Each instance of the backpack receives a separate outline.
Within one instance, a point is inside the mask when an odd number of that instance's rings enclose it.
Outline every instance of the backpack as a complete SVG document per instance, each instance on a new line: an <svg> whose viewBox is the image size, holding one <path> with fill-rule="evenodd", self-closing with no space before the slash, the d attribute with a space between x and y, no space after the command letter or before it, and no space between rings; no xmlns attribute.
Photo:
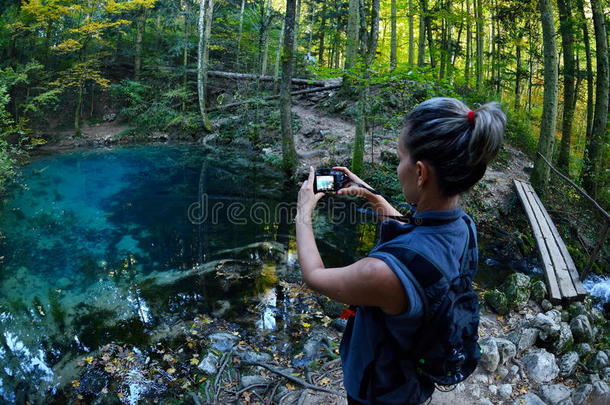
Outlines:
<svg viewBox="0 0 610 405"><path fill-rule="evenodd" d="M412 281L422 300L424 311L422 324L416 335L414 346L407 352L398 352L401 368L405 375L413 375L413 369L418 381L409 383L420 385L420 393L430 392L430 386L447 391L445 387L454 385L466 379L476 368L481 355L478 343L479 305L478 297L472 287L472 280L477 270L476 240L470 225L470 219L464 215L468 230L468 235L465 249L460 261L459 275L451 280L431 260L412 250L402 248L398 259L398 253L385 252L393 255L404 273ZM401 347L387 328L380 309L378 313L379 324L383 326L382 338L376 352L382 344L391 344L395 347ZM361 386L360 396L375 402L375 381L371 378L366 383L366 387ZM445 286L439 293L439 285ZM409 268L418 270L412 272ZM421 396L418 401L423 402Z"/></svg>
<svg viewBox="0 0 610 405"><path fill-rule="evenodd" d="M472 260L471 249L477 249L468 224L468 238L465 251L462 257L459 275L452 280L448 280L449 288L433 311L424 291L416 278L414 283L424 302L424 322L419 332L416 344L410 351L409 358L416 363L416 370L418 374L439 386L451 386L463 381L475 370L481 355L480 348L478 344L479 302L478 297L472 286L472 280L477 270L477 262ZM437 269L444 278L443 272Z"/></svg>

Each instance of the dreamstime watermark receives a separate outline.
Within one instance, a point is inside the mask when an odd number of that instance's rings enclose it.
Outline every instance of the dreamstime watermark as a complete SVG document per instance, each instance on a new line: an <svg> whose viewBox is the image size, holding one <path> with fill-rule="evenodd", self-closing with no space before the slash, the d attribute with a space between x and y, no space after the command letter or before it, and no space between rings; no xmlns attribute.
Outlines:
<svg viewBox="0 0 610 405"><path fill-rule="evenodd" d="M199 200L190 204L187 211L188 220L194 225L209 224L215 225L227 222L234 225L244 225L253 224L257 225L287 223L295 223L299 205L296 201L284 202L254 200L236 201L210 201L214 199L204 192ZM357 204L355 197L345 196L345 200L330 200L324 199L319 201L314 212L318 216L325 216L331 224L355 224L365 222L371 218L371 207L369 203Z"/></svg>

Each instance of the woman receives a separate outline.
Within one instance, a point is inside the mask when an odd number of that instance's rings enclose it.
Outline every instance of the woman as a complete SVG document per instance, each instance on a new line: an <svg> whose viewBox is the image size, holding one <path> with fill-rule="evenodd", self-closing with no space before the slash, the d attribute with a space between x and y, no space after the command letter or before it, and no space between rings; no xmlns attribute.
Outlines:
<svg viewBox="0 0 610 405"><path fill-rule="evenodd" d="M397 364L399 353L408 352L416 341L423 314L422 301L407 271L425 276L426 267L411 263L408 270L395 261L402 251L415 250L452 278L459 274L461 256L467 251L469 234L476 235L473 221L459 208L459 195L474 186L484 175L487 165L496 155L502 143L506 118L497 103L489 103L472 112L459 100L449 98L434 98L417 105L408 115L398 141L399 163L397 173L404 197L416 209L412 221L420 225L405 224L392 220L382 221L379 242L366 258L341 268L325 268L316 245L312 228L311 213L323 193L313 193L314 170L310 168L309 179L304 182L299 192L296 222L297 250L304 280L310 288L337 301L358 307L344 334L341 346L344 380L349 403L413 404L422 402L432 395L434 387L419 381L415 372L406 376ZM369 191L370 186L344 167L335 167L347 175L352 183L337 193L364 196L382 216L398 216L402 215L382 197ZM388 329L395 342L373 350L380 338L380 331ZM373 316L376 310L382 316ZM472 257L476 259L476 248Z"/></svg>

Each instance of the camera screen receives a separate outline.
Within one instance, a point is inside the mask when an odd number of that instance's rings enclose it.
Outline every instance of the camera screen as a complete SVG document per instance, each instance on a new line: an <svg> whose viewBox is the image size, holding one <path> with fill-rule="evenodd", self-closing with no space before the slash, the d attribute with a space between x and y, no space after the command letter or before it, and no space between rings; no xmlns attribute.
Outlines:
<svg viewBox="0 0 610 405"><path fill-rule="evenodd" d="M316 176L316 187L317 191L333 191L334 189L334 176L330 175L331 176Z"/></svg>

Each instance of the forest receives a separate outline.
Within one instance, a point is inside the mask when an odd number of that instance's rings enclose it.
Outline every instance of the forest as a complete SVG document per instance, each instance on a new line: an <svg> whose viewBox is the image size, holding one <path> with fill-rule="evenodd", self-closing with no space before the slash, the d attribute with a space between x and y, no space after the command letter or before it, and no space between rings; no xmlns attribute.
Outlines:
<svg viewBox="0 0 610 405"><path fill-rule="evenodd" d="M285 216L242 224L236 219L194 222L192 215L205 193L223 211L240 202L251 212L259 201L281 213L282 204L297 200L297 185L311 166L345 166L389 197L405 201L396 174L396 144L406 113L430 97L455 97L473 109L496 100L508 117L503 147L484 179L463 197L462 204L478 225L481 269L474 286L482 301L481 344L489 352L475 381L452 393L436 393L434 404L485 403L509 404L532 393L541 403L609 403L610 385L610 242L610 1L599 0L0 0L0 365L0 402L5 403L126 403L344 403L339 352L342 307L304 288L296 259L295 227ZM544 284L537 244L512 182L518 177L530 181L560 233L590 296L582 302L553 303ZM322 258L331 267L363 258L376 241L376 225L368 221L338 226L329 212L319 208L314 223ZM536 346L553 358L552 365L531 371L528 361L539 361Z"/></svg>
<svg viewBox="0 0 610 405"><path fill-rule="evenodd" d="M272 1L233 1L206 2L141 0L88 2L56 1L3 1L1 5L0 38L2 94L2 178L10 177L12 163L24 152L44 141L56 129L72 128L77 137L83 121L96 122L109 112L118 112L119 118L134 123L141 135L165 128L197 134L212 131L207 111L223 104L261 98L267 93L289 91L287 77L319 78L344 77L343 91L348 91L358 107L354 114L364 137L371 103L367 97L369 87L406 80L429 82L464 95L475 102L500 100L516 125L527 125L531 132L521 142L555 163L560 170L578 181L592 195L608 201L608 29L608 3L602 0L548 1L347 1L321 2L298 0L295 4ZM208 70L273 76L273 88L241 85L226 92ZM282 123L285 165L294 165L288 126ZM544 185L549 169L536 157L535 182ZM356 136L353 166L361 165L362 143ZM290 101L283 95L281 105Z"/></svg>

